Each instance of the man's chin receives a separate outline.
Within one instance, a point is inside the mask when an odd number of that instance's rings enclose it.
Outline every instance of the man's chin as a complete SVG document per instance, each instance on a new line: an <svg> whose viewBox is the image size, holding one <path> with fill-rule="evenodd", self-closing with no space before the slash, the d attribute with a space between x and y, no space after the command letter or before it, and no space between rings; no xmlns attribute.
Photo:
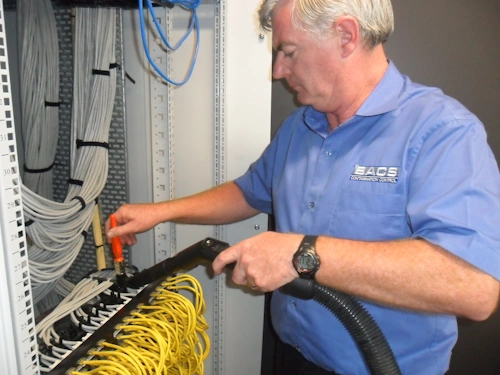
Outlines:
<svg viewBox="0 0 500 375"><path fill-rule="evenodd" d="M309 105L311 104L307 97L302 93L300 91L296 91L296 95L295 96L297 101L302 105Z"/></svg>

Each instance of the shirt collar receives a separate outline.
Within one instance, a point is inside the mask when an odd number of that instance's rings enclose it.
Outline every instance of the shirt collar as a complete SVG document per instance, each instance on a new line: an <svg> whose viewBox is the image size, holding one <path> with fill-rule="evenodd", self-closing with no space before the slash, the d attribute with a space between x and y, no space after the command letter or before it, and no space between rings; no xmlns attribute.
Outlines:
<svg viewBox="0 0 500 375"><path fill-rule="evenodd" d="M389 66L382 79L358 110L356 115L363 116L373 116L383 114L394 110L398 107L399 97L401 91L405 80L392 61L390 61Z"/></svg>
<svg viewBox="0 0 500 375"><path fill-rule="evenodd" d="M399 97L401 91L404 83L404 78L391 60L389 65L382 79L375 88L358 110L356 116L374 116L386 113L394 110L398 107ZM323 133L326 116L324 113L315 110L309 106L304 113L304 121L311 129L319 133Z"/></svg>

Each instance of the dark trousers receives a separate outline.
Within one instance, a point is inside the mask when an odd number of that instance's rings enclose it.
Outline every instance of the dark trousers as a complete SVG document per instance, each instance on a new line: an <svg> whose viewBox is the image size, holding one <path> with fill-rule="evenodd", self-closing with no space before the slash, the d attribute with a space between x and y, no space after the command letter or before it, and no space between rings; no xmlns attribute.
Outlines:
<svg viewBox="0 0 500 375"><path fill-rule="evenodd" d="M274 371L274 375L340 375L333 372L327 371L319 367L305 358L293 347L282 342L278 339L276 343L276 353Z"/></svg>

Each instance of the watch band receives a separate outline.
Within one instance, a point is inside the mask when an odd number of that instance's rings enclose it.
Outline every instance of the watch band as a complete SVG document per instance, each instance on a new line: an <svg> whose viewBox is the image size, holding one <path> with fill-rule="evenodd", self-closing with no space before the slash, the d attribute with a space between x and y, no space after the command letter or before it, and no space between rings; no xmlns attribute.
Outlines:
<svg viewBox="0 0 500 375"><path fill-rule="evenodd" d="M299 250L302 248L308 248L313 250L314 252L315 250L316 241L318 237L318 236L309 235L305 235L302 240L300 245L299 246Z"/></svg>

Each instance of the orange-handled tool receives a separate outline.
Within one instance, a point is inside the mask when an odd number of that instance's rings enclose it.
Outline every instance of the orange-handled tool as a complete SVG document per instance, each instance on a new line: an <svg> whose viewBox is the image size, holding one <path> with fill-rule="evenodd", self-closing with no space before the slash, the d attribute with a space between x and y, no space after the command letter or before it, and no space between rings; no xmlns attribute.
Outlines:
<svg viewBox="0 0 500 375"><path fill-rule="evenodd" d="M127 277L125 267L125 262L124 262L122 245L119 237L113 237L111 245L114 258L114 265L116 277L116 283L120 291L127 291ZM117 220L114 214L110 214L110 222L111 228L115 228L117 225Z"/></svg>
<svg viewBox="0 0 500 375"><path fill-rule="evenodd" d="M115 262L124 262L122 245L120 240L119 237L115 237L113 238L112 239L112 250ZM117 225L117 220L114 214L110 214L110 222L111 228L115 228Z"/></svg>

